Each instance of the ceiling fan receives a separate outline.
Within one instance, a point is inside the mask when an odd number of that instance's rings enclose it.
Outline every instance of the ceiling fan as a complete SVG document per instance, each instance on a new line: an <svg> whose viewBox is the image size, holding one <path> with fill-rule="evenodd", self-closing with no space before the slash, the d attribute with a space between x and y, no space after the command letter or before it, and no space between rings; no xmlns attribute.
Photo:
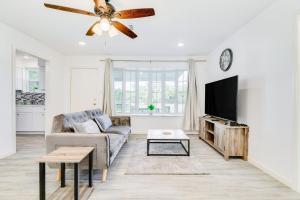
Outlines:
<svg viewBox="0 0 300 200"><path fill-rule="evenodd" d="M106 31L111 37L119 33L117 32L119 31L133 39L137 37L137 36L131 29L127 27L123 24L114 19L129 19L147 17L156 15L153 8L147 8L133 9L118 11L116 11L113 5L109 1L111 0L93 0L95 4L94 11L95 12L91 12L83 10L62 6L45 3L45 7L58 10L64 11L81 14L90 16L99 17L100 19L95 22L89 29L86 34L88 36L93 36L94 34L101 35Z"/></svg>

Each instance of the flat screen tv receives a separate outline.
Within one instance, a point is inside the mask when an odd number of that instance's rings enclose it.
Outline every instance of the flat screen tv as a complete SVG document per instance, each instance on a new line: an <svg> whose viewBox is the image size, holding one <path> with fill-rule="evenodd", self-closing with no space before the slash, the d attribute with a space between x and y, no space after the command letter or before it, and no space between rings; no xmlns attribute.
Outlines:
<svg viewBox="0 0 300 200"><path fill-rule="evenodd" d="M234 76L234 77L229 78L210 83L206 84L205 89L205 113L212 116L216 117L233 121L237 121L237 106L238 84L238 76Z"/></svg>

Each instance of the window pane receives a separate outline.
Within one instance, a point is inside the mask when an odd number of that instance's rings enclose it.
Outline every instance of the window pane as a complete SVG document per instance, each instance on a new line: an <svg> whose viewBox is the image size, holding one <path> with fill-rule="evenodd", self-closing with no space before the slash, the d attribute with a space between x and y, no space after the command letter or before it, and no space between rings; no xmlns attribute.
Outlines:
<svg viewBox="0 0 300 200"><path fill-rule="evenodd" d="M114 89L115 107L115 112L118 113L122 113L123 111L123 105L122 100L123 102L123 70L115 69L114 69L113 73L114 85Z"/></svg>
<svg viewBox="0 0 300 200"><path fill-rule="evenodd" d="M113 74L114 80L115 81L123 81L123 71L121 70L114 70Z"/></svg>
<svg viewBox="0 0 300 200"><path fill-rule="evenodd" d="M114 87L115 103L115 109L116 113L122 113L122 101L123 95L122 86L122 82L120 81L115 81L114 83Z"/></svg>
<svg viewBox="0 0 300 200"><path fill-rule="evenodd" d="M179 73L178 77L178 81L187 81L188 77L188 71L180 71L177 73Z"/></svg>
<svg viewBox="0 0 300 200"><path fill-rule="evenodd" d="M38 81L39 79L39 73L38 69L28 69L28 80L31 81Z"/></svg>
<svg viewBox="0 0 300 200"><path fill-rule="evenodd" d="M178 113L183 113L185 108L185 104L187 95L187 86L188 72L186 71L180 71L178 75Z"/></svg>
<svg viewBox="0 0 300 200"><path fill-rule="evenodd" d="M149 73L145 72L139 72L139 101L138 112L141 113L147 113L148 111L147 106L148 108L149 101L148 103L149 97L148 98L149 86Z"/></svg>
<svg viewBox="0 0 300 200"><path fill-rule="evenodd" d="M38 92L39 90L39 69L37 68L25 68L25 72L26 80L25 87L27 92Z"/></svg>
<svg viewBox="0 0 300 200"><path fill-rule="evenodd" d="M136 75L135 71L126 71L125 74L125 113L135 113L136 111L136 99L135 101L136 95L136 84L135 79Z"/></svg>
<svg viewBox="0 0 300 200"><path fill-rule="evenodd" d="M39 88L39 81L30 81L28 82L29 92L37 92Z"/></svg>
<svg viewBox="0 0 300 200"><path fill-rule="evenodd" d="M154 110L158 113L162 112L161 111L161 95L162 80L162 76L161 72L153 72L152 75L152 96L151 103L155 105L156 109Z"/></svg>
<svg viewBox="0 0 300 200"><path fill-rule="evenodd" d="M174 72L166 72L165 81L165 112L168 113L175 113L175 109L176 93L176 83L175 85L176 77L176 73Z"/></svg>

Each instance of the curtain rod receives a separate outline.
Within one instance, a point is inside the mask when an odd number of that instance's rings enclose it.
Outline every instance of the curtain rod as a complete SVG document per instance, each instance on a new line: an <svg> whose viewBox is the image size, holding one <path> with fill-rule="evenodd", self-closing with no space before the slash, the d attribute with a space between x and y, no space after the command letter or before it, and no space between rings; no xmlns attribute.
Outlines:
<svg viewBox="0 0 300 200"><path fill-rule="evenodd" d="M150 62L148 63L155 62L188 62L188 60L111 60L114 62ZM207 60L203 60L205 59L201 60L192 60L195 62L207 62ZM101 59L103 60L99 60L102 61L104 62L106 60Z"/></svg>

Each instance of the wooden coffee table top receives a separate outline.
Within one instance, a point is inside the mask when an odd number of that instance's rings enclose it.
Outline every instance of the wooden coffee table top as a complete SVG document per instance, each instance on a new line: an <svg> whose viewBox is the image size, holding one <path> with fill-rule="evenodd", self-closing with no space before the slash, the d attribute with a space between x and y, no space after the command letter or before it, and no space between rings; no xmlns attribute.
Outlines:
<svg viewBox="0 0 300 200"><path fill-rule="evenodd" d="M184 130L178 129L173 130L159 129L150 129L152 130L148 130L148 132L147 139L154 140L189 140L189 137L182 131Z"/></svg>
<svg viewBox="0 0 300 200"><path fill-rule="evenodd" d="M94 150L94 147L62 147L44 156L37 160L37 162L44 163L79 163L86 157Z"/></svg>

